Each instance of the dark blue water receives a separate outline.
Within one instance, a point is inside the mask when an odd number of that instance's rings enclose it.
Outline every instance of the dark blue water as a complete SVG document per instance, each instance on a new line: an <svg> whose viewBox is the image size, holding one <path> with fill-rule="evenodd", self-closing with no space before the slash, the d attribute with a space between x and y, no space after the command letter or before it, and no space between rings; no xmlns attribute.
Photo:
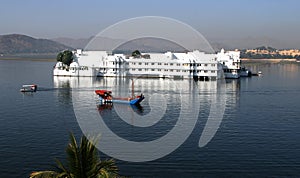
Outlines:
<svg viewBox="0 0 300 178"><path fill-rule="evenodd" d="M300 171L300 78L300 64L265 64L249 66L254 70L260 70L265 74L261 77L244 78L239 80L228 80L226 84L226 94L225 113L216 133L208 143L203 147L198 146L199 139L206 124L210 109L210 98L216 87L216 83L202 82L197 83L202 102L196 126L189 137L178 149L166 156L157 160L141 163L135 163L117 160L117 164L122 175L133 177L300 177ZM45 62L15 61L0 61L0 156L0 177L27 177L32 171L53 169L54 158L64 159L65 154L64 150L68 142L68 135L71 130L78 138L83 135L74 113L71 87L81 85L85 86L84 92L91 92L91 86L116 90L113 84L126 83L126 80L104 79L74 79L62 78L58 79L52 77L52 67L55 63ZM110 108L100 108L98 112L109 127L117 134L129 140L138 141L144 141L156 139L168 133L174 126L179 115L180 106L179 96L184 96L188 93L177 93L175 88L170 85L175 82L179 86L186 87L188 92L190 87L187 81L172 81L168 84L169 80L147 79L141 80L135 84L138 92L140 87L148 99L155 92L166 96L167 107L165 116L154 126L143 129L133 127L119 119L114 107ZM149 100L145 100L141 108L128 108L124 106L124 111L133 112L143 116L151 112ZM39 84L39 91L32 94L23 94L18 91L22 84L33 84ZM102 159L109 157L101 153ZM89 107L97 109L96 104Z"/></svg>

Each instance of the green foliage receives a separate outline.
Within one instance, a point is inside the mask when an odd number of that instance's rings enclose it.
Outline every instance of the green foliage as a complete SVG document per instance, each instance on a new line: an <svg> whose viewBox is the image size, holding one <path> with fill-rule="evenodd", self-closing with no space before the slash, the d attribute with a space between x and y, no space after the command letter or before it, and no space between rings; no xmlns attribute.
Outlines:
<svg viewBox="0 0 300 178"><path fill-rule="evenodd" d="M73 134L70 134L70 142L66 148L67 158L67 166L58 160L56 160L58 171L43 171L35 172L30 175L30 178L52 177L65 178L84 178L118 177L118 169L113 159L101 161L99 156L98 151L94 145L96 140L97 139L93 139L90 142L84 135L81 139L80 145L78 145L75 138Z"/></svg>
<svg viewBox="0 0 300 178"><path fill-rule="evenodd" d="M62 61L63 63L69 66L72 62L73 60L73 55L72 51L67 50L63 52Z"/></svg>
<svg viewBox="0 0 300 178"><path fill-rule="evenodd" d="M135 57L141 56L141 54L139 50L136 50L132 52L132 56Z"/></svg>
<svg viewBox="0 0 300 178"><path fill-rule="evenodd" d="M59 52L61 53L58 53L57 58L56 56L57 62L62 62L63 52Z"/></svg>
<svg viewBox="0 0 300 178"><path fill-rule="evenodd" d="M73 60L73 55L72 51L66 50L62 52L60 52L57 56L57 58L56 58L58 62L62 62L67 65L69 66L72 62Z"/></svg>

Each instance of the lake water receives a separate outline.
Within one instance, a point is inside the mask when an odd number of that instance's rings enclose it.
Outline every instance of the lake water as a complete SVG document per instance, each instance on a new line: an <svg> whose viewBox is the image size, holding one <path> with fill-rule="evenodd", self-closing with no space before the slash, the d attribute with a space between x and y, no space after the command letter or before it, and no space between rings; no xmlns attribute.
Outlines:
<svg viewBox="0 0 300 178"><path fill-rule="evenodd" d="M149 79L136 79L135 84L136 93L142 92L147 97L140 107L134 108L122 105L115 105L111 107L98 106L93 92L95 88L109 89L118 95L130 94L130 80L110 78L82 78L52 77L52 70L54 63L48 62L14 61L0 61L0 91L1 95L0 108L0 177L27 177L32 171L53 169L54 158L64 159L66 147L70 130L79 138L82 134L83 124L91 122L92 116L96 115L118 136L133 142L144 142L156 140L167 135L175 128L182 128L172 136L172 140L157 148L157 153L175 146L169 143L182 143L169 154L156 160L144 162L133 162L116 159L121 175L132 177L300 177L300 64L271 64L251 65L252 70L264 72L262 77L242 78L238 80L228 80L222 85L218 82L194 82L189 80ZM109 154L118 151L121 155L130 155L130 160L142 159L135 149L127 150L123 144L114 145L112 138L102 134L100 140L100 145L110 145L109 150L103 151ZM24 93L19 92L21 84L38 84L39 90L35 93ZM188 104L196 98L198 102L188 111L182 103ZM224 109L221 119L208 119L211 115L220 113ZM178 121L182 110L185 110L187 119L182 122ZM213 107L215 99L219 101L223 97L223 105L217 105ZM189 132L187 139L180 142L181 136ZM204 136L204 142L199 148L199 140ZM109 158L103 153L99 153L102 159ZM149 124L146 126L133 126L137 124ZM196 124L190 126L193 120ZM194 110L199 113L195 115ZM220 95L216 94L221 91Z"/></svg>

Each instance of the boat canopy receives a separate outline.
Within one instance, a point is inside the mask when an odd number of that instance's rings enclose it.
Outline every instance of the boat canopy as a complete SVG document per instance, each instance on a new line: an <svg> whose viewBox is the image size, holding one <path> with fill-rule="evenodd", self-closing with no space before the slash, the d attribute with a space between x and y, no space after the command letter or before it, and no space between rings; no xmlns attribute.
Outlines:
<svg viewBox="0 0 300 178"><path fill-rule="evenodd" d="M106 90L95 90L95 93L99 95L103 95L107 94L111 95L112 93L112 91Z"/></svg>

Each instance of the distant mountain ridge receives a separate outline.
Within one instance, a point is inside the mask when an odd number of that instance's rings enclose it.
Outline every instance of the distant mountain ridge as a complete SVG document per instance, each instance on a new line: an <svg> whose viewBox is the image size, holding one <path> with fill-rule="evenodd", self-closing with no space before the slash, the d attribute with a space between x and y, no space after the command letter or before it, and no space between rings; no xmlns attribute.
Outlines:
<svg viewBox="0 0 300 178"><path fill-rule="evenodd" d="M0 35L0 55L8 55L31 54L56 54L61 51L67 49L71 50L76 49L84 49L87 45L94 37L77 39L67 38L41 39L34 38L29 36L18 34L10 34L8 35ZM234 39L222 39L212 38L208 40L216 52L223 48L227 50L240 49L253 49L258 46L273 46L278 49L285 49L295 45L287 45L279 41L267 38L256 38ZM143 52L154 52L175 51L179 51L183 49L179 46L162 40L144 39L134 40L123 44L118 47L116 51L132 51L137 49ZM100 41L105 44L117 41L119 41L115 39L105 38L100 37Z"/></svg>
<svg viewBox="0 0 300 178"><path fill-rule="evenodd" d="M37 39L29 36L18 34L10 34L8 35L0 35L0 54L4 55L9 54L9 55L14 54L42 54L57 53L60 51L67 49L73 49L70 47L51 40L45 39Z"/></svg>
<svg viewBox="0 0 300 178"><path fill-rule="evenodd" d="M89 41L93 39L93 37L88 38L84 38L76 39L64 37L59 37L61 38L55 38L51 39L51 40L67 46L71 47L75 49L84 49L85 47L89 42Z"/></svg>
<svg viewBox="0 0 300 178"><path fill-rule="evenodd" d="M52 39L52 40L74 48L80 49L95 50L104 50L97 47L102 47L111 44L111 43L116 44L121 44L113 51L117 52L123 52L127 53L128 52L132 53L131 52L138 49L139 50L143 52L156 52L177 51L181 51L185 50L184 48L179 45L164 39L155 38L149 37L132 40L127 42L123 43L124 40L118 39L113 39L105 37L92 37L84 39L60 38L56 38ZM88 43L92 40L93 40L92 46L88 46Z"/></svg>
<svg viewBox="0 0 300 178"><path fill-rule="evenodd" d="M291 49L300 48L300 45L295 43L288 43L279 40L266 37L256 37L234 38L216 38L212 37L207 39L210 44L215 51L219 51L223 48L227 50L241 49L253 49L259 46L272 46L278 49ZM131 42L126 43L126 46L121 44L121 48L133 49L142 48L141 50L148 49L148 51L154 51L158 49L158 51L162 51L166 50L166 43L161 43L161 41L156 40L156 41L147 39L149 40L134 40ZM78 39L66 38L56 38L52 39L52 40L71 47L76 48L84 49L91 39L95 38L93 36L89 38L82 38ZM103 43L109 43L116 39L103 38ZM173 45L169 45L171 52L174 48ZM142 43L145 42L145 44Z"/></svg>

